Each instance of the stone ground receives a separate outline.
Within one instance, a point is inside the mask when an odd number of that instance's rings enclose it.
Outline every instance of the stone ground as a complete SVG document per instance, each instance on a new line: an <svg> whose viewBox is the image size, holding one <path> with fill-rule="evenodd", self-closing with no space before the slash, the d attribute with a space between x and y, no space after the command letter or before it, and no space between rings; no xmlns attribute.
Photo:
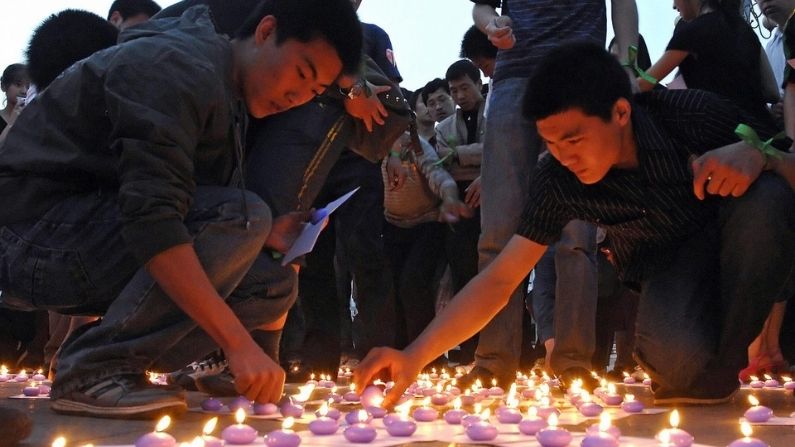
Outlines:
<svg viewBox="0 0 795 447"><path fill-rule="evenodd" d="M118 420L61 416L51 411L47 400L24 400L6 399L10 396L21 393L22 385L3 383L0 387L0 405L21 409L29 413L34 420L34 432L21 446L49 446L56 436L66 436L69 446L82 446L89 443L96 445L130 445L142 434L152 430L155 422L147 421ZM748 406L747 397L749 391L741 390L730 403L718 406L704 407L681 407L682 427L694 435L697 443L718 446L726 446L733 440L740 437L738 419ZM614 422L627 436L652 437L661 429L667 426L667 413L659 415L633 416ZM795 398L792 393L779 390L763 390L754 392L763 404L772 408L777 416L788 416L795 411ZM196 413L188 413L173 422L168 431L180 441L188 441L199 434L208 416ZM764 427L754 426L754 436L762 439L774 447L795 447L795 426ZM279 422L252 420L246 422L262 433L278 428ZM196 407L206 397L199 393L189 393L189 407ZM219 428L233 423L232 417L223 416L219 420ZM648 404L650 396L633 388L633 392ZM583 432L586 424L567 428ZM421 443L425 446L448 445L440 443ZM298 430L305 428L297 425Z"/></svg>

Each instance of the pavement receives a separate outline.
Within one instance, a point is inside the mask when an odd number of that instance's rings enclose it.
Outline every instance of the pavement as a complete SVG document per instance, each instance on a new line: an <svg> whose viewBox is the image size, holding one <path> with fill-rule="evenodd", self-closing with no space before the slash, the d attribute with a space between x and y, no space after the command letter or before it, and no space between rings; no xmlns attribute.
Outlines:
<svg viewBox="0 0 795 447"><path fill-rule="evenodd" d="M122 420L64 416L52 412L46 399L32 400L7 399L12 395L21 394L22 384L0 384L0 405L24 410L32 417L34 425L33 433L21 446L50 446L55 437L64 436L67 440L67 446L84 446L89 443L97 446L118 445L131 445L142 434L153 430L156 421ZM740 390L730 403L716 406L703 406L679 407L682 421L680 427L694 435L697 443L721 447L740 437L738 419L749 406L747 396L751 392L765 405L772 408L776 416L788 416L795 411L795 398L792 391L776 390ZM662 414L633 416L614 421L624 435L650 438L668 425L668 412ZM188 442L200 433L209 416L202 414L189 412L174 421L168 430L179 442ZM795 447L795 426L754 426L754 436L763 440L773 447ZM246 423L263 433L279 428L280 422L249 419ZM646 388L632 387L631 391L650 408L651 396ZM206 396L200 393L189 393L189 407L197 407ZM234 423L232 416L220 416L218 426L223 427ZM590 423L584 423L577 426L566 426L569 430L583 431ZM451 444L424 442L423 446L447 446ZM296 424L296 431L307 428ZM0 439L0 446L4 445Z"/></svg>

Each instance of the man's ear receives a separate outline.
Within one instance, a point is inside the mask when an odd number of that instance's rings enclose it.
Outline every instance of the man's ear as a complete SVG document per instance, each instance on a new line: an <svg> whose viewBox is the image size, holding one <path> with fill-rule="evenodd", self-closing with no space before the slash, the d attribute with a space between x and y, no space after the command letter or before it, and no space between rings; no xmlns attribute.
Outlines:
<svg viewBox="0 0 795 447"><path fill-rule="evenodd" d="M261 20L257 26L254 35L254 39L255 43L259 45L268 39L272 35L275 37L276 28L277 24L275 16L269 15L265 15Z"/></svg>
<svg viewBox="0 0 795 447"><path fill-rule="evenodd" d="M119 29L124 20L119 11L113 11L110 17L109 22L114 26Z"/></svg>
<svg viewBox="0 0 795 447"><path fill-rule="evenodd" d="M630 121L632 109L631 103L625 98L619 98L614 105L612 113L613 115L613 119L622 127L628 124Z"/></svg>

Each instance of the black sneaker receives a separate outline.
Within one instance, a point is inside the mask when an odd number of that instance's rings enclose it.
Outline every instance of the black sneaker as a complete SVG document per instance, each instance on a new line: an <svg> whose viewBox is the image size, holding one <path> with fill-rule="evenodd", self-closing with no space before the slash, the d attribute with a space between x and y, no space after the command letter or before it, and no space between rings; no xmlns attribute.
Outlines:
<svg viewBox="0 0 795 447"><path fill-rule="evenodd" d="M654 392L654 406L664 406L673 405L677 406L688 405L716 405L726 403L731 401L739 390L739 386L730 392L718 393L701 389L696 389L686 392L668 391L660 389Z"/></svg>
<svg viewBox="0 0 795 447"><path fill-rule="evenodd" d="M195 380L195 384L198 390L215 397L235 397L241 395L236 390L233 375L227 370L226 370L219 374L199 377Z"/></svg>
<svg viewBox="0 0 795 447"><path fill-rule="evenodd" d="M463 390L470 387L479 379L483 387L488 388L492 386L492 380L496 379L498 386L508 389L515 379L515 374L513 373L505 375L496 375L486 368L478 366L474 366L468 373L457 380L457 386Z"/></svg>
<svg viewBox="0 0 795 447"><path fill-rule="evenodd" d="M567 390L575 380L582 380L582 389L591 393L599 386L599 381L595 379L590 371L581 367L573 367L565 370L559 375L560 387L563 391Z"/></svg>
<svg viewBox="0 0 795 447"><path fill-rule="evenodd" d="M21 441L27 438L32 433L32 420L27 414L19 410L10 408L0 407L0 434L0 445L15 446Z"/></svg>
<svg viewBox="0 0 795 447"><path fill-rule="evenodd" d="M210 354L204 359L198 362L194 362L179 370L168 374L167 379L168 383L178 385L187 390L194 391L198 390L195 381L201 377L211 376L220 374L226 370L228 364L222 352Z"/></svg>
<svg viewBox="0 0 795 447"><path fill-rule="evenodd" d="M184 392L180 389L172 386L160 386L151 384L142 376L124 375L108 378L85 388L65 393L58 393L56 387L51 407L56 413L75 415L109 418L128 418L149 419L167 414L173 416L183 414L187 409Z"/></svg>

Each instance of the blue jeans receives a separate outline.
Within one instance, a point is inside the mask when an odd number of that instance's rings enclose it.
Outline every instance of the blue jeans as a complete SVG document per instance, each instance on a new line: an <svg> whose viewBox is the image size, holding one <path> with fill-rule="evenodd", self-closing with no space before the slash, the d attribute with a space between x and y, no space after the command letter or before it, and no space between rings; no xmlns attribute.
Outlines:
<svg viewBox="0 0 795 447"><path fill-rule="evenodd" d="M741 198L720 199L719 213L715 221L676 248L674 260L661 270L648 276L642 283L637 319L636 358L657 384L656 394L691 394L698 389L714 397L727 395L738 386L737 374L747 363L747 347L759 333L774 302L789 299L795 289L795 215L791 212L795 204L795 193L780 177L765 172Z"/></svg>
<svg viewBox="0 0 795 447"><path fill-rule="evenodd" d="M0 228L0 257L4 303L12 306L52 310L66 314L96 314L104 317L95 324L84 327L65 341L59 358L53 397L94 384L106 378L123 374L142 374L148 370L172 371L217 349L216 343L168 297L129 251L121 235L122 219L114 195L93 192L72 197L54 207L37 221ZM194 202L184 222L194 238L193 245L205 271L218 292L227 302L246 328L251 329L276 320L292 305L296 291L295 272L261 253L261 248L270 230L271 216L269 209L256 195L233 188L199 186L194 196ZM242 193L247 203L247 213L242 207ZM251 225L246 228L246 214Z"/></svg>

